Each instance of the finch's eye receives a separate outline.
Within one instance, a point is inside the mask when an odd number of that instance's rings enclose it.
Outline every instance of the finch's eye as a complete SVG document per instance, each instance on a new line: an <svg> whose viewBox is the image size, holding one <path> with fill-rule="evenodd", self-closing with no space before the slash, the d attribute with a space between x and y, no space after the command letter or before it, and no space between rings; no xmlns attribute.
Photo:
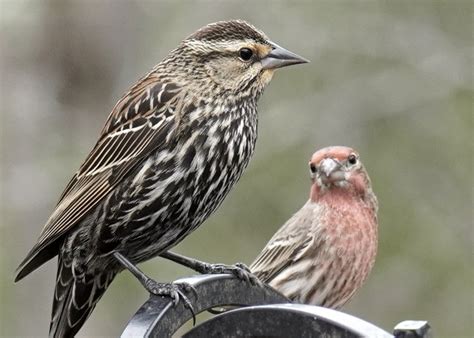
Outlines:
<svg viewBox="0 0 474 338"><path fill-rule="evenodd" d="M253 51L251 49L247 48L241 48L239 51L239 55L242 60L244 61L248 61L252 58L253 54Z"/></svg>
<svg viewBox="0 0 474 338"><path fill-rule="evenodd" d="M357 158L355 154L352 154L348 156L348 163L352 165L356 164L357 162Z"/></svg>
<svg viewBox="0 0 474 338"><path fill-rule="evenodd" d="M315 174L317 172L317 168L312 162L310 165L310 170L312 174Z"/></svg>

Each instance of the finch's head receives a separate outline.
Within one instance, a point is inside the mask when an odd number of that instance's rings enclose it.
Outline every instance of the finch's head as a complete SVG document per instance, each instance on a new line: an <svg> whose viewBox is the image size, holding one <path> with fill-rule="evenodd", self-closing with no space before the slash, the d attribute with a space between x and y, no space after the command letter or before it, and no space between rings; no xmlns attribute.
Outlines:
<svg viewBox="0 0 474 338"><path fill-rule="evenodd" d="M307 60L271 42L265 34L246 22L238 20L232 20L213 23L203 27L184 40L178 49L181 56L181 60L186 71L192 76L198 77L209 82L216 87L229 93L243 95L247 92L251 94L260 93L270 81L275 69L291 65L308 62Z"/></svg>
<svg viewBox="0 0 474 338"><path fill-rule="evenodd" d="M323 193L334 189L341 190L348 190L356 193L360 195L364 195L371 192L371 185L370 180L357 152L352 148L340 146L335 146L322 149L314 153L309 163L310 172L313 184L317 186L318 193Z"/></svg>

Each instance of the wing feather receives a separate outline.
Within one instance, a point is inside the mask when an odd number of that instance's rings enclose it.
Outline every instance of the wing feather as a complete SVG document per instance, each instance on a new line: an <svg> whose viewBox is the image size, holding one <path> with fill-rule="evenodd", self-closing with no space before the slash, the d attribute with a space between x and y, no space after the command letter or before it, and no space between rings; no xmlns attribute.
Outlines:
<svg viewBox="0 0 474 338"><path fill-rule="evenodd" d="M313 241L313 236L307 236L302 243L290 238L272 245L267 245L250 267L250 270L261 280L266 283L270 282L275 277L284 269L297 260L297 258L301 256L301 252L306 250L310 246Z"/></svg>
<svg viewBox="0 0 474 338"><path fill-rule="evenodd" d="M315 237L314 233L303 228L298 223L300 218L298 212L280 228L277 232L270 240L265 247L250 266L250 270L262 281L268 283L280 273L284 269L296 261L305 254L306 250L315 245Z"/></svg>
<svg viewBox="0 0 474 338"><path fill-rule="evenodd" d="M129 91L116 105L109 116L102 130L98 141L78 171L71 180L62 194L55 209L43 229L36 244L18 268L17 281L52 257L50 253L39 259L34 259L78 223L85 216L122 181L129 171L137 165L153 151L166 143L169 138L177 129L176 109L183 109L181 104L183 92L177 85L170 83L163 83L151 72Z"/></svg>

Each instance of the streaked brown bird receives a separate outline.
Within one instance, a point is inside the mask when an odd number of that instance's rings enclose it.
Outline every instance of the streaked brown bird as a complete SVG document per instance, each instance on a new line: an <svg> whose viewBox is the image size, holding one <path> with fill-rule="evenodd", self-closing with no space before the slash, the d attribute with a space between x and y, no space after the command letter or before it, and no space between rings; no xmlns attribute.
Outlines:
<svg viewBox="0 0 474 338"><path fill-rule="evenodd" d="M55 256L59 255L57 278L50 331L51 337L69 337L77 333L117 273L127 267L138 276L147 289L156 294L186 299L178 285L155 282L133 269L133 265L159 255L178 243L206 220L220 204L241 175L253 153L257 136L257 102L277 68L308 62L270 41L265 34L246 22L235 20L207 25L187 38L149 73L135 84L117 103L110 114L96 144L62 194L56 207L43 229L36 244L19 267L15 281L19 280Z"/></svg>
<svg viewBox="0 0 474 338"><path fill-rule="evenodd" d="M357 152L351 148L338 146L325 148L315 152L309 163L312 184L309 201L285 223L270 240L260 254L250 266L251 272L262 281L268 284L295 302L323 306L338 309L350 300L366 279L374 264L377 250L378 232L377 212L378 206L376 197L372 190L370 180Z"/></svg>

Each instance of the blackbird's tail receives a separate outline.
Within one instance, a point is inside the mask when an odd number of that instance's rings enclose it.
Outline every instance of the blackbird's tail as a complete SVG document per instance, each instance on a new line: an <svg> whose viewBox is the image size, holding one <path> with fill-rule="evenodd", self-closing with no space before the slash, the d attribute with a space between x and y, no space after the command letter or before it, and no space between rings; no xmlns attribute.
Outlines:
<svg viewBox="0 0 474 338"><path fill-rule="evenodd" d="M74 337L83 325L95 307L96 304L103 294L115 276L116 272L108 272L93 277L85 281L76 280L73 275L71 267L63 263L59 256L57 277L53 303L52 316L50 327L49 336L53 338Z"/></svg>

